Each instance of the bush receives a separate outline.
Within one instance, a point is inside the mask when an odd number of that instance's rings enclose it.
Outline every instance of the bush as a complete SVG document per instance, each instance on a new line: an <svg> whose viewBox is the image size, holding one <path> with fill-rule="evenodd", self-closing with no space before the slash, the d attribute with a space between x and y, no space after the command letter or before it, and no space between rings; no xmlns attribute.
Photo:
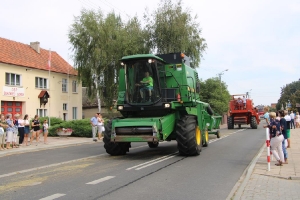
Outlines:
<svg viewBox="0 0 300 200"><path fill-rule="evenodd" d="M50 126L52 126L63 123L65 121L60 118L54 117L50 117ZM40 117L40 120L39 118L41 125L42 125L45 119L48 121L48 125L49 123L49 118L47 117Z"/></svg>
<svg viewBox="0 0 300 200"><path fill-rule="evenodd" d="M83 119L81 120L76 120L66 121L62 121L61 123L53 125L51 125L48 131L49 132L48 135L51 136L57 136L56 130L59 128L69 128L73 129L72 135L70 136L79 137L86 137L91 138L92 136L92 130L90 122L90 119ZM104 119L105 123L108 120Z"/></svg>

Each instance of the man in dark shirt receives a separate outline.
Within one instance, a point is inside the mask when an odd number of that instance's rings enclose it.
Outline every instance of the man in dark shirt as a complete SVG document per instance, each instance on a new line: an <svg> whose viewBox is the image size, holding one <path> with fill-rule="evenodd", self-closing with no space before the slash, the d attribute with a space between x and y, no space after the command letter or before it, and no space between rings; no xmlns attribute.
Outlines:
<svg viewBox="0 0 300 200"><path fill-rule="evenodd" d="M284 117L284 112L285 111L281 110L277 113L279 113L280 121L281 131L284 137L284 139L282 143L282 148L284 156L285 161L284 164L288 164L288 153L285 145L285 141L287 138L287 123L285 118Z"/></svg>

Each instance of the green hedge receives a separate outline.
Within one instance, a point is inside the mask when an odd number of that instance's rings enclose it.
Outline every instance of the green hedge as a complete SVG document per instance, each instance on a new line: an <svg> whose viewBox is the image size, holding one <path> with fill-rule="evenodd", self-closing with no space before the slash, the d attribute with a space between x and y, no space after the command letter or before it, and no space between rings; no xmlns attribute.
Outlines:
<svg viewBox="0 0 300 200"><path fill-rule="evenodd" d="M73 129L72 135L70 136L79 137L86 137L91 138L92 136L92 128L90 123L90 119L84 119L80 120L78 120L64 121L60 122L62 123L55 124L53 125L51 121L51 125L52 124L49 129L49 136L57 136L56 130L59 128L69 128ZM105 122L108 120L104 119Z"/></svg>

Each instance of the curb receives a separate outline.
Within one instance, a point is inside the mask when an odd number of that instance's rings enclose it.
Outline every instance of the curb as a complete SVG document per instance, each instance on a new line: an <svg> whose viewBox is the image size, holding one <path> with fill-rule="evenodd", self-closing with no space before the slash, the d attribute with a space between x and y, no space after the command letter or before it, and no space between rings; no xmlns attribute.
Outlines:
<svg viewBox="0 0 300 200"><path fill-rule="evenodd" d="M265 144L263 144L256 156L255 156L251 162L244 171L242 175L231 191L226 199L227 200L236 200L240 199L245 188L253 172L258 159L259 159L265 148Z"/></svg>

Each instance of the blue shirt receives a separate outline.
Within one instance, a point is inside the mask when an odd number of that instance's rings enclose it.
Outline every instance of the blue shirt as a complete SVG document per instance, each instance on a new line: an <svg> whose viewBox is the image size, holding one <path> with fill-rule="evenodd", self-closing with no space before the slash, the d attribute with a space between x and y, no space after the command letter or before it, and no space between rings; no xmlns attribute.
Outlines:
<svg viewBox="0 0 300 200"><path fill-rule="evenodd" d="M267 112L263 115L264 117L264 119L268 119L269 124L270 122L269 113Z"/></svg>
<svg viewBox="0 0 300 200"><path fill-rule="evenodd" d="M98 118L94 117L92 117L90 121L91 121L91 122L95 127L98 123Z"/></svg>
<svg viewBox="0 0 300 200"><path fill-rule="evenodd" d="M6 121L8 125L8 127L6 129L7 132L13 132L14 130L14 124L12 127L11 124L13 124L13 120L9 119L6 119Z"/></svg>

